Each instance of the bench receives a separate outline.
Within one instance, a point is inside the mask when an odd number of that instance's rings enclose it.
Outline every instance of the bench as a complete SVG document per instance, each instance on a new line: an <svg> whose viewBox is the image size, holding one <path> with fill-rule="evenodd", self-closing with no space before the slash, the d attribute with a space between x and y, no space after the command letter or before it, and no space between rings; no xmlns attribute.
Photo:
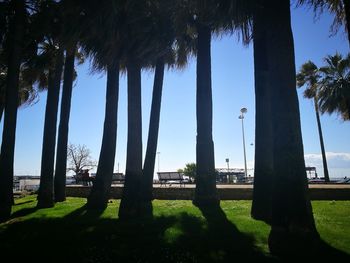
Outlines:
<svg viewBox="0 0 350 263"><path fill-rule="evenodd" d="M76 182L76 184L82 184L86 186L89 186L93 184L94 180L94 176L83 176L83 174L75 174L77 175L73 176Z"/></svg>
<svg viewBox="0 0 350 263"><path fill-rule="evenodd" d="M112 178L112 183L124 183L125 179L125 175L122 173L113 173ZM92 183L95 178L96 176L96 173L92 173L91 175L92 181Z"/></svg>
<svg viewBox="0 0 350 263"><path fill-rule="evenodd" d="M158 172L157 174L161 187L162 185L166 186L167 182L171 187L172 183L179 183L181 188L181 186L185 187L185 182L183 177L183 173L179 172Z"/></svg>
<svg viewBox="0 0 350 263"><path fill-rule="evenodd" d="M112 183L124 183L125 181L125 175L122 173L113 173L112 179Z"/></svg>

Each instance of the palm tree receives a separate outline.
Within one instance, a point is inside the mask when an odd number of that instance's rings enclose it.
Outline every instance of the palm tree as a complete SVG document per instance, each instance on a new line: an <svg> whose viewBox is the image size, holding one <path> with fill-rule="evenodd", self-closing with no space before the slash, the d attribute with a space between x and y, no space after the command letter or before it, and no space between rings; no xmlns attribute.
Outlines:
<svg viewBox="0 0 350 263"><path fill-rule="evenodd" d="M334 32L336 32L340 25L344 25L345 28L347 33L349 43L350 45L350 0L299 0L298 3L299 5L304 4L309 4L307 5L313 6L315 12L320 13L321 13L325 10L328 10L329 12L334 14L335 16L331 29Z"/></svg>
<svg viewBox="0 0 350 263"><path fill-rule="evenodd" d="M344 120L350 120L350 53L344 59L341 54L337 54L333 55L334 56L328 55L324 60L326 65L320 68L320 72L322 73L322 77L321 86L318 95L318 99L319 107L322 114L326 112L330 114L336 112L340 114Z"/></svg>
<svg viewBox="0 0 350 263"><path fill-rule="evenodd" d="M252 217L256 219L271 223L272 203L273 157L273 146L272 119L266 117L272 115L271 107L272 103L272 94L269 76L270 67L268 64L268 55L267 51L268 45L267 39L268 35L268 22L265 17L266 9L266 5L264 1L248 0L241 1L237 0L228 0L224 1L220 1L219 7L220 15L219 27L226 31L238 34L244 45L248 45L254 38L254 63L255 85L256 116L255 121L255 150L254 179L253 196L251 212Z"/></svg>
<svg viewBox="0 0 350 263"><path fill-rule="evenodd" d="M151 109L149 127L148 138L145 159L143 168L142 172L141 185L142 197L144 201L144 205L145 213L152 213L151 202L153 198L152 194L154 170L157 147L158 136L160 117L161 101L163 84L164 70L164 60L159 59L156 66L155 71L153 88Z"/></svg>
<svg viewBox="0 0 350 263"><path fill-rule="evenodd" d="M75 58L77 58L78 63L81 64L84 62L84 58L81 52L78 51L78 43L81 33L81 28L79 28L79 24L81 15L80 14L82 10L80 5L68 0L61 0L61 10L63 18L62 25L63 30L62 34L63 42L65 46L66 53L64 71L61 105L60 120L58 133L56 159L56 163L54 181L54 198L56 202L63 201L65 200L66 173L67 169L67 149L70 111L73 83L74 79L76 76L76 72L74 68Z"/></svg>
<svg viewBox="0 0 350 263"><path fill-rule="evenodd" d="M264 32L265 36L259 39L266 44L258 47L254 45L254 58L260 58L260 62L265 64L256 65L256 68L266 69L267 75L262 79L269 89L271 102L268 110L272 112L270 116L264 116L266 121L271 121L272 133L272 141L267 137L270 144L265 146L273 148L273 174L271 179L272 185L266 194L271 196L270 208L271 214L269 222L271 226L269 241L270 251L275 254L290 253L296 249L302 249L307 243L319 238L315 225L310 201L308 193L308 186L305 168L304 156L300 123L300 117L298 99L296 89L294 46L290 18L290 0L279 0L259 2L263 7L260 11L265 23L254 23L255 32ZM292 241L295 236L298 243ZM259 78L254 81L259 83ZM265 52L266 56L259 52Z"/></svg>
<svg viewBox="0 0 350 263"><path fill-rule="evenodd" d="M314 100L314 104L315 110L318 129L321 149L323 164L325 182L330 182L327 163L321 126L318 103L318 97L319 81L321 77L319 73L319 70L313 62L309 61L302 65L299 72L296 76L297 82L297 86L300 87L306 85L306 89L304 92L304 97Z"/></svg>
<svg viewBox="0 0 350 263"><path fill-rule="evenodd" d="M40 183L37 200L38 200L37 207L41 208L45 208L54 206L54 199L53 195L54 185L54 162L56 139L56 131L58 107L59 95L63 65L63 48L61 47L53 51L54 55L53 59L54 63L54 67L49 70L49 77L45 117L43 141L42 151L41 168ZM56 43L54 45L60 45Z"/></svg>
<svg viewBox="0 0 350 263"><path fill-rule="evenodd" d="M196 27L198 36L197 39L197 76L196 80L197 86L197 93L196 97L197 105L196 109L197 115L197 140L196 153L197 175L194 203L199 206L209 204L218 204L219 201L216 189L215 164L214 159L214 146L212 138L212 99L211 76L211 55L210 51L211 37L211 28L205 23L201 21L197 21Z"/></svg>
<svg viewBox="0 0 350 263"><path fill-rule="evenodd" d="M196 106L197 128L196 158L197 170L197 176L195 193L193 203L198 206L215 205L219 204L219 200L216 188L215 161L214 160L214 145L212 137L212 98L211 75L211 53L210 49L212 32L215 28L214 18L217 7L216 1L194 1L188 3L184 2L180 14L185 10L188 10L186 15L189 24L185 28L194 24L193 28L196 33L196 52L197 58L196 81Z"/></svg>
<svg viewBox="0 0 350 263"><path fill-rule="evenodd" d="M8 52L8 58L7 63L8 67L6 83L6 89L4 123L1 148L0 161L0 223L6 220L10 217L13 200L12 183L13 185L13 165L14 161L15 139L18 101L19 74L22 57L22 50L25 31L26 15L26 8L24 0L16 0L12 2L12 11L9 17L9 30L7 42Z"/></svg>
<svg viewBox="0 0 350 263"><path fill-rule="evenodd" d="M57 147L56 160L56 164L54 180L54 201L59 202L66 200L65 193L66 175L67 163L67 154L68 132L71 99L74 75L74 65L76 49L76 45L74 45L66 50L66 54L64 70L64 79L62 91L61 107L59 128L58 131Z"/></svg>
<svg viewBox="0 0 350 263"><path fill-rule="evenodd" d="M205 1L194 1L189 7L193 21L189 22L195 25L196 39L197 71L196 88L197 135L196 156L197 173L195 194L193 202L198 206L207 205L217 205L220 201L216 189L216 174L214 158L214 145L212 137L212 98L211 75L211 52L210 48L212 32L219 34L224 30L231 30L242 29L244 42L246 34L245 29L243 25L246 21L246 13L242 12L248 5L242 1L214 1L209 0Z"/></svg>
<svg viewBox="0 0 350 263"><path fill-rule="evenodd" d="M149 127L147 145L141 180L141 196L142 202L141 207L144 211L144 215L152 215L152 198L153 180L155 163L159 128L163 82L165 65L166 63L169 67L175 65L181 67L181 65L175 62L175 53L172 46L174 42L175 35L173 22L171 14L174 12L174 5L169 1L162 1L156 0L152 2L151 12L152 12L151 18L154 20L152 30L149 34L153 36L154 46L154 57L151 61L152 66L155 68L153 88Z"/></svg>
<svg viewBox="0 0 350 263"><path fill-rule="evenodd" d="M126 40L129 44L125 52L125 57L128 80L128 131L126 168L124 189L118 214L120 219L124 219L147 215L150 215L150 209L144 209L150 200L143 200L141 189L142 181L142 123L141 96L141 68L147 66L150 59L155 53L153 45L154 39L152 32L154 25L152 16L148 15L153 11L152 6L144 2L136 1L129 1L125 11L126 26L124 35Z"/></svg>
<svg viewBox="0 0 350 263"><path fill-rule="evenodd" d="M127 151L127 155L124 188L118 214L120 219L130 218L141 215L140 207L141 201L140 190L142 171L142 132L141 100L141 66L136 62L131 62L127 65L128 87L128 128Z"/></svg>
<svg viewBox="0 0 350 263"><path fill-rule="evenodd" d="M273 144L272 109L272 92L270 76L270 66L268 62L268 27L268 22L265 16L265 5L259 5L254 10L253 20L254 58L255 97L256 116L255 117L255 153L253 199L252 202L251 214L254 219L261 220L271 224L272 209L271 204L272 203L273 177L274 166L273 159Z"/></svg>
<svg viewBox="0 0 350 263"><path fill-rule="evenodd" d="M102 5L94 1L82 1L80 5L82 9L80 13L82 21L78 23L79 27L83 24L81 39L81 44L87 55L93 58L93 64L97 70L107 70L106 99L105 115L102 142L95 181L87 200L87 207L90 209L103 209L107 206L113 173L116 148L117 122L118 97L119 93L119 74L120 56L122 47L120 27L123 23L119 14L121 10L120 1L108 1Z"/></svg>
<svg viewBox="0 0 350 263"><path fill-rule="evenodd" d="M102 141L97 171L94 183L89 196L87 204L89 209L103 209L106 207L109 197L109 193L112 180L116 147L117 119L118 98L119 92L119 62L117 59L114 63L107 66L107 79L106 98L105 117Z"/></svg>
<svg viewBox="0 0 350 263"><path fill-rule="evenodd" d="M37 199L37 208L45 208L54 206L54 164L56 140L56 135L59 95L64 59L64 50L62 38L62 8L60 2L48 1L39 2L37 15L32 23L40 28L38 34L41 38L41 42L40 46L42 50L36 60L43 60L43 72L47 72L47 97L45 113L44 129L42 150L40 182Z"/></svg>

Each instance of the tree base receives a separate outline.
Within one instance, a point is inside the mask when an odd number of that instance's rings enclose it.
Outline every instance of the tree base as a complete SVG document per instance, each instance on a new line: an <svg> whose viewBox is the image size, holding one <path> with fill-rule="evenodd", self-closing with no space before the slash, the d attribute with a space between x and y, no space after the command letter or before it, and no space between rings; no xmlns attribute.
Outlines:
<svg viewBox="0 0 350 263"><path fill-rule="evenodd" d="M220 200L218 196L219 195L203 196L199 196L197 195L192 202L195 206L199 207L214 206L219 206L220 204Z"/></svg>
<svg viewBox="0 0 350 263"><path fill-rule="evenodd" d="M55 204L54 204L53 200L41 200L39 199L36 207L39 209L47 208L51 208L54 207Z"/></svg>
<svg viewBox="0 0 350 263"><path fill-rule="evenodd" d="M268 240L268 244L269 248L271 254L278 256L282 258L294 258L303 257L308 255L312 255L316 250L320 243L320 239L317 231L304 228L289 228L277 226L272 226L271 229Z"/></svg>
<svg viewBox="0 0 350 263"><path fill-rule="evenodd" d="M134 202L130 202L121 200L120 207L119 206L118 216L120 220L126 220L138 218L139 214L139 208Z"/></svg>
<svg viewBox="0 0 350 263"><path fill-rule="evenodd" d="M271 225L271 216L264 213L256 213L252 212L251 215L251 217L255 220L257 220L265 222L267 224Z"/></svg>
<svg viewBox="0 0 350 263"><path fill-rule="evenodd" d="M140 204L140 208L139 215L144 218L149 218L153 217L153 208L152 201L150 200L148 201L142 201Z"/></svg>
<svg viewBox="0 0 350 263"><path fill-rule="evenodd" d="M106 209L108 201L109 200L105 198L105 195L100 192L94 191L96 192L91 192L87 199L87 201L86 208L89 210L102 210Z"/></svg>
<svg viewBox="0 0 350 263"><path fill-rule="evenodd" d="M1 206L0 213L0 223L6 222L6 221L10 219L11 215L11 208L13 207L9 206L3 206L2 208Z"/></svg>
<svg viewBox="0 0 350 263"><path fill-rule="evenodd" d="M55 198L55 202L62 202L66 201L66 197L57 197L59 198Z"/></svg>

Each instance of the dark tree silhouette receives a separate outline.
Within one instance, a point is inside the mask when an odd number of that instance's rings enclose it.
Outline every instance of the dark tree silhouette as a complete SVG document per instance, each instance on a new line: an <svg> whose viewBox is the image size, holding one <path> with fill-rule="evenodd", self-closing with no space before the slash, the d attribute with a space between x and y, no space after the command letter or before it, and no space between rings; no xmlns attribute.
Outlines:
<svg viewBox="0 0 350 263"><path fill-rule="evenodd" d="M15 0L12 2L13 6L12 15L9 19L9 36L7 46L9 47L8 56L8 69L6 83L4 125L2 139L0 161L0 223L6 220L10 217L13 200L13 168L14 160L15 140L18 100L18 95L19 75L22 56L23 43L25 31L26 10L25 8L25 0Z"/></svg>

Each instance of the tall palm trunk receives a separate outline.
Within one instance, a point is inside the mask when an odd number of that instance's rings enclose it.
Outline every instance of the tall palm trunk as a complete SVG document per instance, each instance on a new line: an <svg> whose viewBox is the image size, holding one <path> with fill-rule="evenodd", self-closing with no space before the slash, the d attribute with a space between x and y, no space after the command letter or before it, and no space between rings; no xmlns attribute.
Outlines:
<svg viewBox="0 0 350 263"><path fill-rule="evenodd" d="M317 98L315 95L314 100L314 104L316 116L317 124L319 135L321 150L323 163L324 177L326 182L330 182L330 178L329 177L327 161L326 157L324 144L322 131L320 118L318 105Z"/></svg>
<svg viewBox="0 0 350 263"><path fill-rule="evenodd" d="M346 28L349 44L350 44L350 0L343 0L345 12L346 24L345 26Z"/></svg>
<svg viewBox="0 0 350 263"><path fill-rule="evenodd" d="M196 206L218 204L219 200L216 188L216 178L214 156L214 146L212 138L212 99L211 76L211 55L210 51L211 39L211 31L208 26L198 23L197 26L198 39L197 46L197 91L196 98L197 102L196 106L197 120L197 134L196 157L197 171L195 195L193 201Z"/></svg>
<svg viewBox="0 0 350 263"><path fill-rule="evenodd" d="M106 102L104 126L101 149L100 153L98 166L95 181L91 190L87 203L88 208L93 209L103 209L107 206L112 179L115 159L116 147L117 125L117 115L119 91L119 61L117 61L113 64L108 66L107 73Z"/></svg>
<svg viewBox="0 0 350 263"><path fill-rule="evenodd" d="M273 172L273 144L272 121L270 117L272 113L271 108L271 88L269 76L268 53L267 40L268 36L266 20L261 14L263 14L262 10L258 9L254 16L253 34L254 44L254 63L255 85L255 102L256 106L255 127L255 155L253 196L251 214L253 218L267 222L271 222L271 199Z"/></svg>
<svg viewBox="0 0 350 263"><path fill-rule="evenodd" d="M147 206L151 208L151 201L153 198L152 194L153 184L153 179L155 163L157 147L159 127L160 120L161 102L163 84L164 70L164 62L161 58L156 65L154 80L153 89L151 110L147 146L142 177L142 185L141 189L142 193L142 198L145 203L145 207L146 211L152 211L152 209L147 210Z"/></svg>
<svg viewBox="0 0 350 263"><path fill-rule="evenodd" d="M63 49L61 47L57 50L54 69L49 75L49 84L48 89L45 116L44 130L42 151L40 183L37 200L38 199L37 207L41 208L45 208L54 206L53 192L54 190L53 186L54 178L54 164L55 150L56 138L57 120L59 96L64 57L63 54Z"/></svg>
<svg viewBox="0 0 350 263"><path fill-rule="evenodd" d="M1 122L4 110L4 106L5 106L1 101L0 104L0 124Z"/></svg>
<svg viewBox="0 0 350 263"><path fill-rule="evenodd" d="M307 178L306 174L300 120L299 104L296 90L294 45L291 26L290 9L290 0L273 0L266 3L269 11L265 15L266 19L270 20L268 29L270 34L268 38L270 73L272 91L272 105L273 137L274 141L273 146L274 175L273 180L272 205L272 227L269 238L269 245L272 253L280 253L287 250L288 252L302 250L307 246L307 242L318 236L315 226L309 195ZM297 239L293 239L296 235Z"/></svg>
<svg viewBox="0 0 350 263"><path fill-rule="evenodd" d="M66 178L67 152L68 135L69 127L69 122L71 103L72 90L74 74L74 66L75 52L76 48L74 47L67 50L66 55L64 71L64 80L62 92L60 120L58 132L57 147L56 160L56 164L54 182L54 198L56 202L60 202L65 200L66 198L65 194Z"/></svg>
<svg viewBox="0 0 350 263"><path fill-rule="evenodd" d="M128 82L128 128L127 151L125 182L123 193L119 210L119 217L123 219L131 218L136 216L140 216L140 188L142 172L142 126L141 103L141 69L139 65L131 63L127 66Z"/></svg>
<svg viewBox="0 0 350 263"><path fill-rule="evenodd" d="M21 60L25 21L25 0L15 0L13 2L15 13L14 17L10 23L9 45L8 72L6 81L4 122L0 158L0 222L6 221L11 216L11 209L13 202L13 191L14 161L15 139L17 115L19 75Z"/></svg>

